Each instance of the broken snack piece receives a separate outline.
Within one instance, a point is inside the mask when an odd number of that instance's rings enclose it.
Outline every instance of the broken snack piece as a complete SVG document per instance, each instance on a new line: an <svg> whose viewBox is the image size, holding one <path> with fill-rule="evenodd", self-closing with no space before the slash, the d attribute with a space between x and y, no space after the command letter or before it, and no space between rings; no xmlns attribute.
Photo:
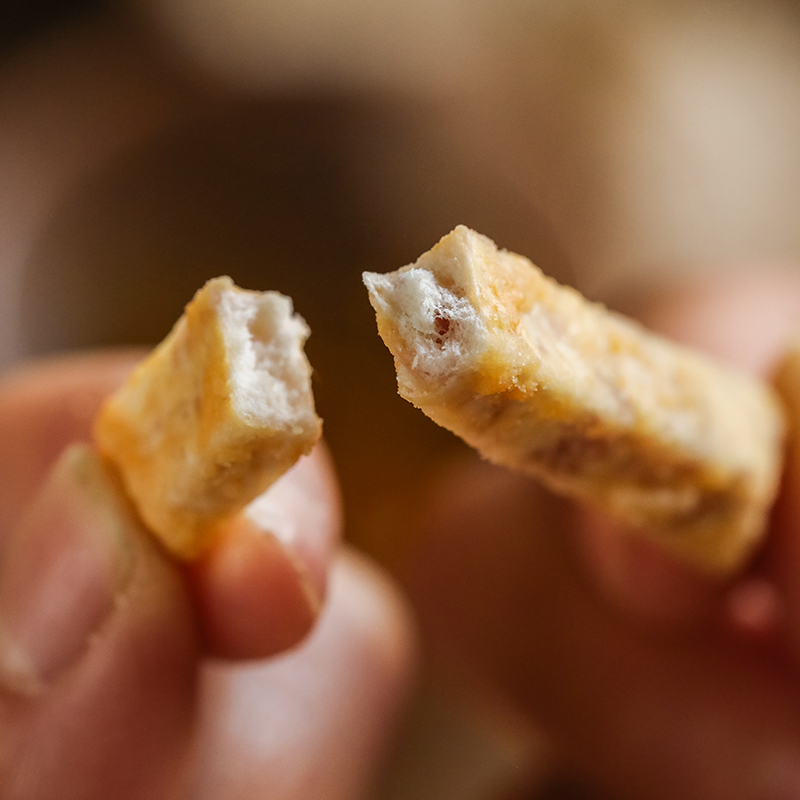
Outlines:
<svg viewBox="0 0 800 800"><path fill-rule="evenodd" d="M497 248L491 240L461 225L413 264L386 275L366 273L364 277L377 318L379 333L394 356L400 394L439 424L459 435L489 460L532 474L553 490L599 507L707 573L725 576L737 570L758 543L779 481L784 431L782 408L770 389L755 380L650 333L636 323L584 299L579 293L548 278L525 258Z"/></svg>
<svg viewBox="0 0 800 800"><path fill-rule="evenodd" d="M210 541L217 526L237 513L313 447L321 433L310 384L311 369L302 349L309 332L304 320L293 314L291 300L277 293L242 291L226 277L211 280L198 292L170 334L134 372L126 384L104 404L95 423L94 436L101 455L115 467L125 489L146 525L174 555L187 559L198 556Z"/></svg>

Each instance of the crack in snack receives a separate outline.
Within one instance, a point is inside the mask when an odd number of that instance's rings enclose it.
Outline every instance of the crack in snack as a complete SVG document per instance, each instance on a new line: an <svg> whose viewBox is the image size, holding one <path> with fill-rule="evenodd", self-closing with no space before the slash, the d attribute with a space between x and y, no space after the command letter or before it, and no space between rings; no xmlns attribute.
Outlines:
<svg viewBox="0 0 800 800"><path fill-rule="evenodd" d="M113 465L145 524L175 556L188 559L198 556L213 538L217 527L238 513L305 454L309 453L321 435L321 422L315 412L310 380L311 368L302 349L310 331L304 321L292 311L291 299L274 292L242 291L227 277L210 280L195 296L169 335L133 373L127 383L105 403L95 423L94 437L102 457Z"/></svg>
<svg viewBox="0 0 800 800"><path fill-rule="evenodd" d="M457 434L489 460L531 474L555 491L599 507L707 573L724 576L738 570L759 543L779 483L784 433L783 410L770 387L666 340L547 277L526 258L497 248L491 240L461 225L414 263L388 275L365 273L364 278L377 318L379 333L394 357L400 394L441 425Z"/></svg>

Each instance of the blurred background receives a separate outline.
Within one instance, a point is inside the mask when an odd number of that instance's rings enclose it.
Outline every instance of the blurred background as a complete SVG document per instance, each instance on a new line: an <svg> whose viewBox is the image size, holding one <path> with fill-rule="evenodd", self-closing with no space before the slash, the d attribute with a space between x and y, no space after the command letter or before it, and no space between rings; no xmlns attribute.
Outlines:
<svg viewBox="0 0 800 800"><path fill-rule="evenodd" d="M315 394L342 480L349 538L402 578L404 561L413 553L414 514L425 504L425 485L461 446L396 396L391 359L378 339L359 273L364 270L387 271L412 261L459 222L474 227L592 297L627 310L660 286L717 272L747 271L753 263L790 264L800 258L800 8L789 0L404 0L127 0L11 0L0 14L0 368L29 358L78 348L159 341L196 289L211 276L227 273L245 288L276 289L290 295L314 331L307 350L315 371ZM375 798L461 800L595 796L561 773L543 734L471 690L432 665Z"/></svg>

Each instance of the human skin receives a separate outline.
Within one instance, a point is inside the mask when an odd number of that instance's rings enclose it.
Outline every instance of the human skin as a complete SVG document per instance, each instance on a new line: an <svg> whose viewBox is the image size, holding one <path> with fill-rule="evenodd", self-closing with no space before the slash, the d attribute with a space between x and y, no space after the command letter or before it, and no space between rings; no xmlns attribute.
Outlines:
<svg viewBox="0 0 800 800"><path fill-rule="evenodd" d="M124 378L138 355L109 353L55 360L11 373L0 381L0 622L0 798L247 798L252 797L348 799L361 796L376 771L412 675L412 634L404 604L378 569L340 546L341 519L335 480L324 449L300 463L260 499L249 523L234 524L209 554L189 569L179 566L116 506L101 503L76 476L76 463L86 465L84 455L56 463L66 444L86 439L99 402ZM348 720L348 746L342 749L341 720Z"/></svg>

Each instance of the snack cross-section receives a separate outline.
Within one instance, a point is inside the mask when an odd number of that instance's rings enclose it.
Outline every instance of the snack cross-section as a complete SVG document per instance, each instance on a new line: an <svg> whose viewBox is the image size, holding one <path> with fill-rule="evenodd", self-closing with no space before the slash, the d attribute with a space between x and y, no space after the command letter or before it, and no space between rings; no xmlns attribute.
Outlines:
<svg viewBox="0 0 800 800"><path fill-rule="evenodd" d="M394 357L400 394L439 424L460 436L489 460L532 474L553 490L601 508L706 572L726 576L739 568L760 540L780 477L784 431L783 411L772 390L757 380L650 333L635 322L584 299L576 290L555 283L524 257L498 249L491 240L461 225L413 264L386 275L367 273L364 277L377 318L379 333Z"/></svg>
<svg viewBox="0 0 800 800"><path fill-rule="evenodd" d="M124 487L146 525L172 553L183 558L195 558L214 536L214 530L262 492L314 445L321 435L321 422L315 412L311 383L311 368L302 349L309 332L305 322L293 312L290 299L274 292L254 292L238 289L228 277L210 280L196 295L169 335L134 372L126 384L106 402L96 421L93 435L102 456L115 467Z"/></svg>

